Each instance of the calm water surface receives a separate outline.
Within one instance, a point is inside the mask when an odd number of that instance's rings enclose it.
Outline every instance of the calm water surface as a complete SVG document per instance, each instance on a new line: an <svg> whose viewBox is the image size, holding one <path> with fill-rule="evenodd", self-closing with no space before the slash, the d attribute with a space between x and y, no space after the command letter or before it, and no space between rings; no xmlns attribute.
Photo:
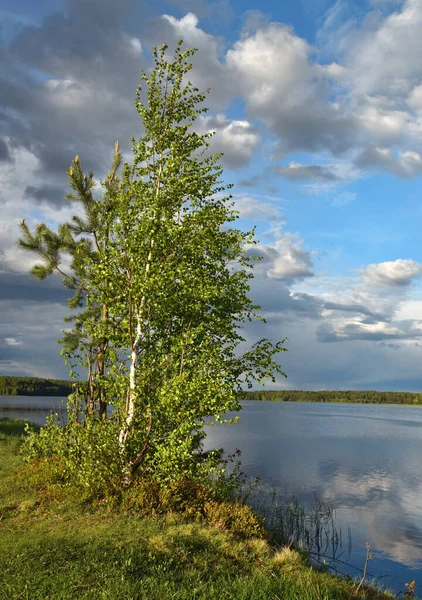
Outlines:
<svg viewBox="0 0 422 600"><path fill-rule="evenodd" d="M288 487L307 503L312 501L315 494L334 505L337 525L347 534L347 527L351 529L353 546L350 556L346 552L342 559L360 567L364 566L365 542L370 542L374 557L371 561L368 570L371 574L384 577L380 582L397 590L404 590L404 583L415 578L420 597L422 597L422 407L387 405L329 404L315 403L280 403L247 401L243 403L240 422L232 425L208 427L206 448L224 447L228 454L239 448L242 452L242 468L250 476L260 476L264 482L282 491ZM0 416L25 418L43 424L50 408L58 412L64 408L60 398L0 397ZM342 566L343 570L355 575L355 571ZM4 410L12 405L14 410Z"/></svg>
<svg viewBox="0 0 422 600"><path fill-rule="evenodd" d="M404 590L404 583L415 579L420 598L422 591L422 408L409 406L341 404L254 402L244 402L240 420L237 424L207 428L207 447L224 447L228 453L241 448L242 469L250 476L259 475L263 480L281 491L289 487L306 503L310 503L315 494L334 505L337 525L347 534L348 525L351 530L353 544L350 557L346 552L342 559L362 568L366 551L364 543L369 542L374 556L367 569L373 575L384 576L379 583L394 587L395 591ZM356 576L354 571L343 566L339 569Z"/></svg>
<svg viewBox="0 0 422 600"><path fill-rule="evenodd" d="M65 420L66 412L66 398L39 396L0 396L0 418L11 418L26 419L38 424L45 425L47 417L51 411L59 414Z"/></svg>

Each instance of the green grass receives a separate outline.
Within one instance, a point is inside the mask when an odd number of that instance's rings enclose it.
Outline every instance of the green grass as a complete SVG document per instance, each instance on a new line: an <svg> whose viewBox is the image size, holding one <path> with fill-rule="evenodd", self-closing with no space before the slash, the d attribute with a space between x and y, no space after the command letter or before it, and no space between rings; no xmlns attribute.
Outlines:
<svg viewBox="0 0 422 600"><path fill-rule="evenodd" d="M344 600L355 598L356 583L342 580L308 566L303 555L288 548L275 549L262 539L243 539L218 528L184 521L174 514L159 518L147 518L102 507L95 510L52 499L50 505L26 485L19 473L23 465L19 452L24 424L0 419L0 570L1 576L0 599L15 600L75 599L158 600ZM388 597L372 590L364 590L357 598L377 598L381 600Z"/></svg>

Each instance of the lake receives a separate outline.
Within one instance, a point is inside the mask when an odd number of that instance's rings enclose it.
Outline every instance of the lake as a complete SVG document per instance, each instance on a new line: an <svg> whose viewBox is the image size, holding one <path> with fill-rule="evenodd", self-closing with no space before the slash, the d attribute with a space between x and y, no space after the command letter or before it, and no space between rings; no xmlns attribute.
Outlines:
<svg viewBox="0 0 422 600"><path fill-rule="evenodd" d="M374 556L367 567L370 574L383 577L379 582L398 591L404 590L404 583L415 579L417 593L422 594L422 407L390 405L377 405L271 402L246 401L242 403L241 421L232 425L207 427L206 449L223 446L228 453L241 449L242 468L248 476L260 476L263 482L281 491L288 487L308 505L316 495L334 505L337 527L346 533L349 526L353 537L350 556L346 548L342 560L362 568L366 552L365 543L369 542ZM43 423L50 407L57 411L63 407L59 398L0 397L0 416L19 417ZM343 564L339 570L354 575L358 573ZM3 410L12 406L14 410ZM43 410L30 410L36 407Z"/></svg>
<svg viewBox="0 0 422 600"><path fill-rule="evenodd" d="M26 419L43 426L46 422L46 418L52 411L59 414L64 420L66 417L66 406L64 402L66 398L40 396L0 396L0 418L4 417L11 418Z"/></svg>

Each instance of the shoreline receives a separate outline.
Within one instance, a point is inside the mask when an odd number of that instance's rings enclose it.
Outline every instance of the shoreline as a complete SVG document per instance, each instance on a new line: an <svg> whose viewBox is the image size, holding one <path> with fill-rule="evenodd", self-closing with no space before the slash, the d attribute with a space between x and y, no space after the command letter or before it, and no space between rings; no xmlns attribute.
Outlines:
<svg viewBox="0 0 422 600"><path fill-rule="evenodd" d="M0 539L0 567L5 576L3 584L10 598L26 595L33 597L58 597L91 599L100 596L106 588L109 600L129 600L135 597L141 600L166 600L197 597L203 600L218 600L222 597L232 600L249 597L261 600L272 598L318 600L323 597L332 600L345 600L352 597L358 600L389 600L394 595L353 579L344 579L311 565L304 553L287 546L273 546L266 537L237 535L219 524L213 525L173 513L153 516L121 509L99 502L89 508L68 493L64 496L56 486L33 485L18 475L24 464L20 451L24 423L18 420L2 421L0 417L0 449L4 458L0 467L0 513L4 525ZM26 568L22 569L22 555L25 555Z"/></svg>

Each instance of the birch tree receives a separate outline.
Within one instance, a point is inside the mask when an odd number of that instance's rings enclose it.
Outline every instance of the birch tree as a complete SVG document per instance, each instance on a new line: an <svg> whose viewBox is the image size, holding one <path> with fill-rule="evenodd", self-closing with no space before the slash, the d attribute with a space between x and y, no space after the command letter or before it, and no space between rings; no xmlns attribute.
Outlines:
<svg viewBox="0 0 422 600"><path fill-rule="evenodd" d="M119 148L109 182L103 182L103 201L94 202L85 221L76 219L62 233L72 235L65 248L71 254L75 272L79 271L78 247L83 261L81 276L64 278L83 297L87 307L76 322L81 331L68 339L68 346L72 352L81 350L82 333L97 344L96 360L99 365L101 352L107 350L108 370L100 376L104 400L116 407L111 419L90 422L89 415L82 424L53 429L51 441L45 431L38 449L31 440L31 455L58 454L54 436L61 436L67 474L72 473L88 488L97 479L99 488L112 475L121 484L128 485L137 477L153 478L166 485L186 477L202 479L222 466L220 450L203 451L204 430L210 418L224 423L226 412L239 410L242 389L284 373L275 358L284 349L284 339L274 344L264 338L245 351L244 325L257 319L265 324L250 294L250 281L253 276L253 260L247 252L254 242L254 231L244 232L234 226L238 215L222 178L221 156L210 153L211 132L200 136L195 130L195 121L207 110L202 106L206 96L189 81L193 49L182 50L181 41L170 58L166 44L153 51L154 67L149 74L143 73L135 104L143 125L144 135L139 139L132 138L133 160L126 163L116 184L120 161ZM34 239L23 224L24 246L41 254L45 262L39 277L60 266L55 253L62 250L61 242L42 227ZM92 176L84 177L76 158L68 175L78 174L77 196L89 198ZM72 444L86 444L73 453Z"/></svg>
<svg viewBox="0 0 422 600"><path fill-rule="evenodd" d="M137 470L171 480L183 473L193 475L216 467L217 453L209 453L205 458L202 450L203 430L207 416L221 421L226 411L239 410L239 393L243 387L282 372L273 356L284 349L282 341L274 345L264 338L243 354L238 349L245 341L242 335L243 324L259 317L258 308L249 296L249 281L252 276L252 263L247 254L248 245L255 243L253 232L243 232L233 226L237 214L223 184L220 156L209 153L211 133L200 135L192 128L198 116L207 110L201 106L206 96L187 80L194 50L182 51L180 42L171 60L167 60L167 46L154 50L155 67L149 76L144 73L137 94L136 108L142 120L145 133L140 140L132 139L134 157L132 163L125 166L110 228L97 232L101 244L106 236L105 250L92 265L87 286L98 294L98 302L106 304L115 326L110 334L110 341L118 354L127 353L109 377L110 392L116 400L119 416L119 445L129 479ZM140 98L144 87L147 99L145 105Z"/></svg>

